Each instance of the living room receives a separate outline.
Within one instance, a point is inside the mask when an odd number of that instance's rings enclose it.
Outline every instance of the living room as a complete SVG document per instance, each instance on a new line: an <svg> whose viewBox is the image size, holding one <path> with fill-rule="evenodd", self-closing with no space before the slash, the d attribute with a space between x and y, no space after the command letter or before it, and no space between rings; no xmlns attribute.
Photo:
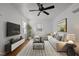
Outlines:
<svg viewBox="0 0 79 59"><path fill-rule="evenodd" d="M79 4L77 3L38 3L40 4L34 3L3 3L1 4L0 2L0 28L1 26L0 31L0 55L5 55L5 53L9 53L10 54L6 54L9 56L11 54L12 57L12 53L16 53L11 51L17 51L16 56L31 56L29 55L38 56L36 55L41 56L61 56L65 55L63 56L71 55L75 56L79 55L79 51L78 48L79 50L78 44L79 44L78 40L79 36L77 35L79 35L78 31L79 29L78 24L79 26L79 19L78 21L79 17L78 18L79 14ZM49 13L49 15L44 13L41 9L40 10L37 5L43 5L44 8L50 6L54 5L53 6L53 7L48 10L45 11L48 13ZM32 38L33 39L37 39L35 38L42 39L39 37L43 37L44 40L45 41L40 44L37 43L39 42L33 42ZM70 51L70 47L66 48L68 49L63 49L66 44L73 45L75 44L75 47L72 47L71 51ZM33 45L37 46L36 45L40 46L38 45L44 46L44 49L41 49L39 50L40 47L34 47L31 45ZM33 10L37 10L39 9L39 11L30 12ZM29 25L29 29L27 29L27 25ZM39 48L36 50L32 48L34 48ZM72 50L73 52L72 54L71 52ZM14 33L11 32L14 31ZM59 38L63 37L62 38L62 39ZM13 54L14 56L15 56L15 54ZM40 11L40 15L39 13ZM9 52L10 49L10 53ZM21 39L23 40L20 40ZM51 52L52 51L54 52ZM44 53L41 53L42 52Z"/></svg>

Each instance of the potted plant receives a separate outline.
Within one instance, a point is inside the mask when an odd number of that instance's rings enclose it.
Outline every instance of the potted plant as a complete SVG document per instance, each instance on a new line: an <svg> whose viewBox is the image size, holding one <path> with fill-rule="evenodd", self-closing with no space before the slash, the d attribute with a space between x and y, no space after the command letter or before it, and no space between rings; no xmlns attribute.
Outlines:
<svg viewBox="0 0 79 59"><path fill-rule="evenodd" d="M31 39L32 35L32 28L29 23L28 25L27 23L27 39Z"/></svg>

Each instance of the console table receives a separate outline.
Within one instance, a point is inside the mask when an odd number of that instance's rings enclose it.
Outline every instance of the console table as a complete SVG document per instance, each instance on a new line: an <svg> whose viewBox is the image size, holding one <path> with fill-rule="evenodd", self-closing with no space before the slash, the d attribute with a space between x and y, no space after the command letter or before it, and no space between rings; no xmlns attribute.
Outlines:
<svg viewBox="0 0 79 59"><path fill-rule="evenodd" d="M23 42L24 44L25 39L21 39L21 40L11 45L11 51L12 51L22 44Z"/></svg>
<svg viewBox="0 0 79 59"><path fill-rule="evenodd" d="M25 42L25 39L22 39L16 42L11 44L11 43L6 44L5 47L5 52L7 53L11 52L17 48L18 47Z"/></svg>

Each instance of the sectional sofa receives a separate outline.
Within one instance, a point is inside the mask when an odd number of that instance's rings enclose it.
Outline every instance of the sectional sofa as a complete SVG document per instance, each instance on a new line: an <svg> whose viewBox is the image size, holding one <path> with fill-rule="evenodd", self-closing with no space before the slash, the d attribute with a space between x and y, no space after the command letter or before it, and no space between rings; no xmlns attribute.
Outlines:
<svg viewBox="0 0 79 59"><path fill-rule="evenodd" d="M62 37L60 41L59 37L60 38L56 33L56 37L54 34L54 36L50 35L48 36L48 40L54 49L58 52L66 52L66 49L64 48L65 46L68 42L66 40L66 35L68 34L65 33L61 35L60 34L60 33L58 34ZM79 55L79 41L74 40L76 41L73 43L77 46L74 48L76 55ZM57 38L57 36L58 36L58 37Z"/></svg>

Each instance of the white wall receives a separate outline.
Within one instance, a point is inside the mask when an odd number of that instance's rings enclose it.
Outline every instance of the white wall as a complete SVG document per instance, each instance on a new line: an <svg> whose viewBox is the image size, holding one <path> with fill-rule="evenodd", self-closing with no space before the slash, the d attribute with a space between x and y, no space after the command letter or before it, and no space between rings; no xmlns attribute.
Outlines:
<svg viewBox="0 0 79 59"><path fill-rule="evenodd" d="M41 35L45 35L51 32L52 32L52 20L48 19L37 19L32 21L31 19L30 23L33 29L35 35L38 35L36 34ZM36 29L38 24L42 24L43 25L43 29L41 33L42 34L37 34L39 33Z"/></svg>
<svg viewBox="0 0 79 59"><path fill-rule="evenodd" d="M72 33L76 34L77 40L79 40L79 12L75 13L71 12L73 11L78 8L79 8L79 4L74 4L71 6L63 12L61 13L63 14L61 14L57 17L54 19L53 24L53 32L57 32L57 22L64 19L65 18L67 18L67 33Z"/></svg>
<svg viewBox="0 0 79 59"><path fill-rule="evenodd" d="M26 37L26 32L25 35L23 29L24 31L23 26L22 21L23 23L23 21L27 23L27 19L24 18L12 5L11 7L11 4L6 3L4 4L0 4L0 54L4 54L4 46L8 41L10 38L15 38L19 37L19 35L11 36L12 37L6 37L6 22L8 21L14 23L22 25L21 26L21 34L20 35L22 35L24 38L24 34Z"/></svg>

